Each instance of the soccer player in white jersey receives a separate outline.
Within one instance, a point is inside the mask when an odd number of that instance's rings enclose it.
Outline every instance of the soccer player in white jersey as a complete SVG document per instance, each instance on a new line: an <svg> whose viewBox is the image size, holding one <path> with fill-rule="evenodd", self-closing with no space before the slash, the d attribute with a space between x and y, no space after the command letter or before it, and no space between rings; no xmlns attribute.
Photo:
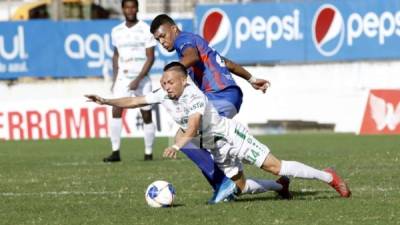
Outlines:
<svg viewBox="0 0 400 225"><path fill-rule="evenodd" d="M113 83L111 88L113 92L114 97L141 96L148 94L152 91L151 81L148 74L154 61L154 50L156 42L149 30L149 26L144 22L137 19L138 7L138 0L122 0L121 4L123 13L125 17L125 21L113 28L111 36L114 48L113 63ZM110 136L112 148L112 154L102 160L105 162L117 162L121 160L119 152L120 148L122 125L122 118L123 109L119 107L112 107L112 117L110 129L111 131ZM155 127L152 121L151 106L144 106L140 110L143 120L145 151L144 160L152 160L152 150L155 134Z"/></svg>
<svg viewBox="0 0 400 225"><path fill-rule="evenodd" d="M187 82L187 76L185 67L176 61L167 65L164 69L164 73L161 79L161 84L162 88L142 97L131 97L115 99L105 99L95 95L85 95L89 100L97 103L127 108L133 108L149 104L160 103L166 108L180 128L176 135L181 138L176 138L175 143L164 150L164 157L175 158L181 147L190 141L197 141L206 148L210 150L218 166L223 170L225 174L235 182L238 188L237 193L259 193L268 190L278 190L283 187L279 184L271 185L271 182L263 180L246 179L243 172L242 161L256 166L275 175L290 176L308 179L316 179L325 182L335 189L342 197L350 197L351 193L347 185L332 168L321 170L316 169L299 162L293 161L281 161L271 154L269 148L254 138L243 125L231 119L221 117L205 95L194 85ZM228 196L221 196L224 199Z"/></svg>

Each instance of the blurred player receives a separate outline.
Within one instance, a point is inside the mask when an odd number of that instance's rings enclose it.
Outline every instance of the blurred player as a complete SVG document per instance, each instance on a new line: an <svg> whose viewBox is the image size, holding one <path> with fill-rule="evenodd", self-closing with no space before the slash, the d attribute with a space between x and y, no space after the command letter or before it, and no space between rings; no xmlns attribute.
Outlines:
<svg viewBox="0 0 400 225"><path fill-rule="evenodd" d="M145 96L114 99L106 99L93 95L86 96L89 100L100 104L104 104L121 107L133 108L150 104L160 103L164 106L181 128L179 131L180 138L176 139L174 144L164 150L164 157L176 158L178 151L190 141L200 142L205 148L210 149L215 161L221 170L230 178L235 182L238 189L235 193L257 193L265 191L268 187L264 186L266 180L258 181L250 180L245 178L243 171L242 161L260 168L275 175L290 176L308 179L316 179L325 182L331 186L343 197L350 197L351 193L345 182L337 175L335 171L329 168L324 171L315 169L302 163L294 161L281 161L271 154L269 148L254 138L243 125L231 119L219 115L213 105L201 91L191 83L187 83L187 76L185 67L176 61L167 65L164 69L164 73L161 79L161 88ZM278 190L283 188L281 185L274 190Z"/></svg>
<svg viewBox="0 0 400 225"><path fill-rule="evenodd" d="M115 97L140 96L148 94L152 91L151 81L147 75L154 61L154 46L157 44L149 30L149 26L142 21L137 19L138 7L138 0L122 0L122 10L126 20L112 29L112 43L114 47L113 64L113 83L111 89ZM122 118L123 109L116 107L112 107L111 134L112 154L104 159L104 162L117 162L121 160L119 152L120 148L122 124ZM155 133L155 127L152 121L151 106L147 106L140 109L143 120L145 151L144 160L152 160L152 149Z"/></svg>
<svg viewBox="0 0 400 225"><path fill-rule="evenodd" d="M248 81L254 88L265 92L269 85L268 81L253 77L249 72L239 65L224 57L208 45L208 43L201 37L192 33L180 31L173 20L168 15L162 14L156 17L152 22L150 27L151 31L155 38L166 50L171 51L176 50L181 63L188 69L190 77L199 88L208 98L214 105L220 115L232 118L239 112L242 101L242 92L233 79L231 73L232 73ZM222 195L226 195L234 190L235 186L233 182L225 176L223 172L216 166L209 152L205 150L199 152L197 147L189 144L181 149L202 171L204 175L215 190L213 197L209 201L215 204L215 199Z"/></svg>

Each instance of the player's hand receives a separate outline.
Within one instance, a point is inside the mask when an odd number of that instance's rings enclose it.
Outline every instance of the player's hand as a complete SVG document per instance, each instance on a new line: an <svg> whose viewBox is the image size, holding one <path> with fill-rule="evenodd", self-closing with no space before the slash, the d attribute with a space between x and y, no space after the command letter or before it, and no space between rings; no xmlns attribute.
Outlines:
<svg viewBox="0 0 400 225"><path fill-rule="evenodd" d="M140 79L136 78L136 79L132 81L129 85L129 90L135 90L139 87Z"/></svg>
<svg viewBox="0 0 400 225"><path fill-rule="evenodd" d="M178 152L175 148L171 147L167 147L164 151L163 156L165 158L169 158L176 159L177 155L177 151Z"/></svg>
<svg viewBox="0 0 400 225"><path fill-rule="evenodd" d="M86 96L88 102L94 102L98 104L102 105L106 103L106 100L103 98L97 95L85 95L85 98Z"/></svg>
<svg viewBox="0 0 400 225"><path fill-rule="evenodd" d="M260 79L257 78L256 81L252 82L251 84L253 88L257 90L261 90L264 94L266 91L270 86L271 85L269 81L268 80Z"/></svg>

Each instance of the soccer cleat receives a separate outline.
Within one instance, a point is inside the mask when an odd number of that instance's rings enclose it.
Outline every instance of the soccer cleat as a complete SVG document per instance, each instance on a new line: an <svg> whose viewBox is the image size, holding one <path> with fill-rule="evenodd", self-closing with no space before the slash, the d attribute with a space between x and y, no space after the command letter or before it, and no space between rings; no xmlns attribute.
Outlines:
<svg viewBox="0 0 400 225"><path fill-rule="evenodd" d="M104 162L108 163L117 162L121 161L119 153L119 151L114 151L107 157L103 158L103 162Z"/></svg>
<svg viewBox="0 0 400 225"><path fill-rule="evenodd" d="M351 192L347 185L340 177L333 168L325 168L324 171L331 174L332 176L332 181L328 184L332 187L339 193L341 197L343 197L347 198L351 196Z"/></svg>
<svg viewBox="0 0 400 225"><path fill-rule="evenodd" d="M224 199L223 198L223 202L228 202L236 200L241 194L241 190L236 186L233 193Z"/></svg>
<svg viewBox="0 0 400 225"><path fill-rule="evenodd" d="M226 177L218 189L214 192L213 197L207 202L210 204L215 204L220 202L226 199L229 201L230 200L234 200L232 199L236 189L236 185L231 179L227 178Z"/></svg>
<svg viewBox="0 0 400 225"><path fill-rule="evenodd" d="M153 155L151 154L145 154L144 157L144 161L149 161L153 160Z"/></svg>
<svg viewBox="0 0 400 225"><path fill-rule="evenodd" d="M278 191L276 191L281 198L283 199L287 199L289 200L293 198L293 196L289 190L290 179L286 176L281 176L280 178L276 180L276 182L282 185L282 189Z"/></svg>

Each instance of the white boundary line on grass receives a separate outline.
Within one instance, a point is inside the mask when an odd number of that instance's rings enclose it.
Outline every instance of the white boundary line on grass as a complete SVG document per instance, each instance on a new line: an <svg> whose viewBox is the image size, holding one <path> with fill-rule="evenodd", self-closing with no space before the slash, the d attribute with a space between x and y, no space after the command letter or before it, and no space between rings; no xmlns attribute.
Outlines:
<svg viewBox="0 0 400 225"><path fill-rule="evenodd" d="M114 192L110 191L96 192L90 192L70 191L61 191L59 192L20 192L22 193L16 192L4 192L0 193L0 196L7 197L7 196L11 197L26 196L36 196L51 195L55 196L70 195L105 195L124 194L129 194L133 192Z"/></svg>
<svg viewBox="0 0 400 225"><path fill-rule="evenodd" d="M55 196L76 195L104 195L127 194L133 194L133 192L129 192L107 191L93 192L71 191L61 191L59 192L0 192L0 196L4 197L8 197L31 196L42 196L46 195L51 196ZM400 189L400 188L396 188L392 187L384 188L379 187L375 188L365 187L360 187L362 188L350 189L354 192L379 192L396 191ZM299 189L299 191L304 192L325 192L333 189L328 188L324 189L323 189L301 188L303 189ZM298 190L294 190L292 191L296 191Z"/></svg>

